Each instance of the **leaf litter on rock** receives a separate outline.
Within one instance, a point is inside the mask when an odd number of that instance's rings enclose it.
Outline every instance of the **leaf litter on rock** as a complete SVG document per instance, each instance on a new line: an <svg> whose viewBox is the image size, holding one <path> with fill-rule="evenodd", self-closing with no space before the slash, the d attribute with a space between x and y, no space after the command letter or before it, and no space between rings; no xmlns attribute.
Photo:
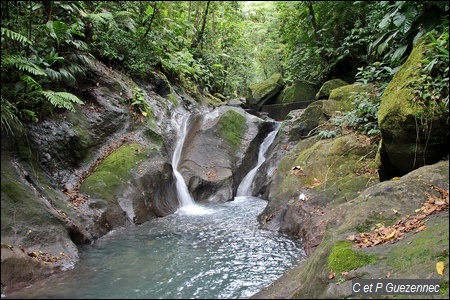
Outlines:
<svg viewBox="0 0 450 300"><path fill-rule="evenodd" d="M378 224L377 228L368 233L361 233L348 236L346 239L355 243L354 247L359 248L365 248L388 243L393 243L403 238L406 233L415 230L416 233L426 229L425 220L426 217L437 212L448 209L449 205L449 191L441 188L432 184L428 184L432 189L437 191L440 193L440 197L434 196L427 192L425 192L427 199L422 205L420 209L416 210L417 214L412 216L407 215L392 226L385 227L384 225Z"/></svg>

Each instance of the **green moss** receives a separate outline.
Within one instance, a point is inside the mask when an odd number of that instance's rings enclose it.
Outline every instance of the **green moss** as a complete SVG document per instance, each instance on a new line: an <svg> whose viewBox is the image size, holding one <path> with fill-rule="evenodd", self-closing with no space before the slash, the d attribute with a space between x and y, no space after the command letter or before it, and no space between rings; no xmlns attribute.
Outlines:
<svg viewBox="0 0 450 300"><path fill-rule="evenodd" d="M435 266L437 261L444 261L448 266L448 254L449 248L448 244L449 240L448 219L446 221L442 220L434 224L431 222L427 223L427 228L423 231L415 234L413 238L407 247L395 245L388 257L387 262L389 265L393 267L393 272L405 274L406 276L416 274L424 273L424 270L429 273L435 273L436 271Z"/></svg>
<svg viewBox="0 0 450 300"><path fill-rule="evenodd" d="M449 293L449 282L447 281L442 281L440 284L440 291L441 295L447 295L448 297Z"/></svg>
<svg viewBox="0 0 450 300"><path fill-rule="evenodd" d="M386 227L390 226L396 223L399 220L396 218L386 217L382 214L372 212L369 217L366 218L363 223L356 226L355 228L358 232L362 233L364 232L368 232L372 230L372 228L376 226L376 224L382 224Z"/></svg>
<svg viewBox="0 0 450 300"><path fill-rule="evenodd" d="M378 113L378 119L381 128L387 115L401 111L403 116L408 115L415 115L420 113L410 100L414 98L414 93L413 89L409 87L411 83L419 80L420 76L420 69L417 65L423 57L425 45L420 43L417 43L407 60L396 73L386 88L381 100L381 104ZM387 128L392 124L386 124Z"/></svg>
<svg viewBox="0 0 450 300"><path fill-rule="evenodd" d="M328 268L336 272L336 273L348 271L368 265L372 263L376 260L376 256L367 254L361 251L356 251L352 249L353 244L349 241L337 241L332 247L331 252L328 258Z"/></svg>
<svg viewBox="0 0 450 300"><path fill-rule="evenodd" d="M340 79L333 79L324 83L317 94L315 95L316 99L323 98L328 98L332 90L342 86L348 85L348 83Z"/></svg>
<svg viewBox="0 0 450 300"><path fill-rule="evenodd" d="M271 97L276 95L282 88L284 83L282 77L280 73L275 73L270 77L263 82L255 83L249 85L248 90L247 101L249 102L250 106L257 105L259 101L265 97Z"/></svg>
<svg viewBox="0 0 450 300"><path fill-rule="evenodd" d="M302 101L311 100L315 99L315 95L317 92L316 86L312 83L306 81L300 80L296 80L290 85L284 88L279 97L279 100L276 100L280 103L290 103L298 101Z"/></svg>
<svg viewBox="0 0 450 300"><path fill-rule="evenodd" d="M232 148L232 149L237 150L239 147L242 138L244 134L247 127L246 125L246 121L245 117L234 110L230 109L223 114L220 118L217 125L218 127L217 135L225 139Z"/></svg>
<svg viewBox="0 0 450 300"><path fill-rule="evenodd" d="M177 98L176 94L172 92L172 93L169 94L165 96L176 108L179 104L177 100Z"/></svg>
<svg viewBox="0 0 450 300"><path fill-rule="evenodd" d="M210 94L205 94L207 95L201 95L202 102L205 102L213 106L213 107L217 107L221 106L225 104L221 99L214 96Z"/></svg>
<svg viewBox="0 0 450 300"><path fill-rule="evenodd" d="M248 87L253 91L253 95L255 99L258 99L264 96L278 84L280 83L281 78L281 74L279 73L275 73L266 80L262 82L252 84Z"/></svg>
<svg viewBox="0 0 450 300"><path fill-rule="evenodd" d="M353 101L356 95L362 93L371 92L371 88L370 85L367 85L359 83L354 83L354 84L338 87L332 90L330 94L330 100L342 101L343 100L349 100Z"/></svg>
<svg viewBox="0 0 450 300"><path fill-rule="evenodd" d="M80 192L111 201L115 199L115 195L120 191L131 176L131 173L135 166L141 161L147 158L147 156L143 151L142 146L136 143L124 145L119 148L102 162L94 173L91 174L83 183L80 188Z"/></svg>
<svg viewBox="0 0 450 300"><path fill-rule="evenodd" d="M150 127L146 130L145 131L146 136L153 144L159 148L163 146L163 138L161 134L158 129L159 128L153 129L149 126Z"/></svg>

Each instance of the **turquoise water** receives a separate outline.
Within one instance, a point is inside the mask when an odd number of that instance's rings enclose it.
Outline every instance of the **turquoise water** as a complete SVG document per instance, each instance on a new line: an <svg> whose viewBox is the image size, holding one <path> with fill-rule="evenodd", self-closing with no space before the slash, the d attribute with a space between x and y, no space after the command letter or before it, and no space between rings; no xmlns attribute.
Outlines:
<svg viewBox="0 0 450 300"><path fill-rule="evenodd" d="M81 248L80 260L73 270L68 271L13 295L6 295L10 298L124 298L131 299L142 298L166 299L247 298L272 283L284 273L304 260L304 252L299 242L269 231L258 229L257 215L263 211L268 202L255 197L236 197L234 201L223 203L212 203L204 204L193 210L180 210L173 215L152 220L139 226L116 230L87 246Z"/></svg>

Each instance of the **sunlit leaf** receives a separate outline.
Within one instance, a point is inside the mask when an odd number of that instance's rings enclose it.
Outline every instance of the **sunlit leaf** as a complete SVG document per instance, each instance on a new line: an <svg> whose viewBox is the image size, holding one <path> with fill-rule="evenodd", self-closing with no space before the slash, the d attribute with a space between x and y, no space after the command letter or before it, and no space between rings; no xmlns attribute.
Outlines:
<svg viewBox="0 0 450 300"><path fill-rule="evenodd" d="M437 263L436 262L436 267L437 273L441 275L442 277L444 273L444 263L445 262L441 261Z"/></svg>

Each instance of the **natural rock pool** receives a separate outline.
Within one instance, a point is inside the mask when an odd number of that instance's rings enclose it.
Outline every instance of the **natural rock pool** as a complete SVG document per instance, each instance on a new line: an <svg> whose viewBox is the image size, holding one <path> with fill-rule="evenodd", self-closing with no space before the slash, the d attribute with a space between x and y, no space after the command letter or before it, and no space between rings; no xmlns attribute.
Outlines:
<svg viewBox="0 0 450 300"><path fill-rule="evenodd" d="M90 245L82 247L79 261L74 269L27 288L17 293L8 295L8 298L138 298L158 298L162 299L189 298L247 298L269 285L287 271L302 262L305 258L304 252L299 242L270 231L258 229L257 215L266 207L267 202L255 197L242 196L226 203L208 203L182 208L174 214L166 217L155 219L136 227L129 227L113 231Z"/></svg>

